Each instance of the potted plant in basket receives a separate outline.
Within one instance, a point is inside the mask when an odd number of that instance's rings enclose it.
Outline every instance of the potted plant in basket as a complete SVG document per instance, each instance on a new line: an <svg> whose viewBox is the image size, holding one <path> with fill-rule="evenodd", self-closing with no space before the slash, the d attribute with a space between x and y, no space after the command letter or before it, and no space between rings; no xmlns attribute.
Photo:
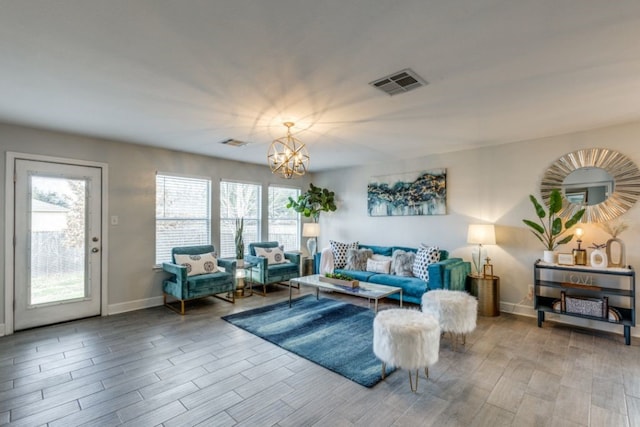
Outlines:
<svg viewBox="0 0 640 427"><path fill-rule="evenodd" d="M562 209L562 196L560 190L555 189L550 192L548 215L543 207L532 194L529 197L535 209L539 223L524 219L523 222L532 230L530 230L543 244L545 248L543 260L550 263L555 263L555 250L559 245L567 243L573 239L573 234L563 236L569 229L579 222L586 210L582 208L563 224L561 219L558 215Z"/></svg>

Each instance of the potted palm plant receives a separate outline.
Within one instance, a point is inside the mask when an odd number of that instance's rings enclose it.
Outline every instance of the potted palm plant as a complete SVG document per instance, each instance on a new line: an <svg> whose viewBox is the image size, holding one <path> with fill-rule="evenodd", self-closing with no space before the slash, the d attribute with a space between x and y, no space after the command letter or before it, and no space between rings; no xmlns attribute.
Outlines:
<svg viewBox="0 0 640 427"><path fill-rule="evenodd" d="M580 221L586 210L582 208L563 224L561 217L558 215L562 209L562 196L560 190L555 189L551 191L549 201L549 212L547 213L543 207L533 195L529 196L538 217L538 222L523 219L523 222L529 227L531 232L542 242L545 248L543 259L546 262L555 263L555 249L560 245L565 244L572 240L574 234L564 235L568 230Z"/></svg>

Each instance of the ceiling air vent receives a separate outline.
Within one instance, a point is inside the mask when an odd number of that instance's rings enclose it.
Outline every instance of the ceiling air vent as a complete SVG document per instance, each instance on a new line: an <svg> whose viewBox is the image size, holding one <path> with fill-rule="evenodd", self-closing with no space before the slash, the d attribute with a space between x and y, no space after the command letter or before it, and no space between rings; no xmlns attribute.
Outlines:
<svg viewBox="0 0 640 427"><path fill-rule="evenodd" d="M392 74L369 83L372 86L390 95L393 95L406 92L429 84L412 70L408 68Z"/></svg>
<svg viewBox="0 0 640 427"><path fill-rule="evenodd" d="M249 143L245 141L241 141L230 138L221 142L221 144L230 146L237 147L243 146L248 144Z"/></svg>

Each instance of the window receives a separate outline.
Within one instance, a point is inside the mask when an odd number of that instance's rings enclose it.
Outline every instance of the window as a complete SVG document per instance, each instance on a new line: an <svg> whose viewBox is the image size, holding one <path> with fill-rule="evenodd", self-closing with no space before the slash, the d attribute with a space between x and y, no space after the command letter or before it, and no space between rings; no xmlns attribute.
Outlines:
<svg viewBox="0 0 640 427"><path fill-rule="evenodd" d="M231 257L235 256L235 220L238 218L244 218L244 227L243 238L246 249L250 243L260 241L261 231L260 225L261 221L261 185L226 181L221 181L220 188L220 257Z"/></svg>
<svg viewBox="0 0 640 427"><path fill-rule="evenodd" d="M210 187L211 181L206 179L157 174L156 179L156 264L171 261L171 248L179 246L202 245L211 244Z"/></svg>
<svg viewBox="0 0 640 427"><path fill-rule="evenodd" d="M284 245L284 250L299 250L300 246L300 214L291 209L285 207L290 196L295 200L301 194L299 189L283 187L269 186L268 211L268 241L278 241L280 245Z"/></svg>

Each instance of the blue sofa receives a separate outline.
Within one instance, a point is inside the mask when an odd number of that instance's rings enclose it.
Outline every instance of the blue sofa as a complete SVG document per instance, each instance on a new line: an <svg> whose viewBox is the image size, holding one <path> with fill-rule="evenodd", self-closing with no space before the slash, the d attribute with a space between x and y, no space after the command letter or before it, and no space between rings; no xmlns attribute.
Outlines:
<svg viewBox="0 0 640 427"><path fill-rule="evenodd" d="M465 284L467 276L471 271L470 263L459 258L448 258L447 250L440 250L441 260L428 266L429 276L428 283L417 277L409 277L355 270L336 269L335 272L346 274L360 281L403 288L403 301L420 304L424 293L434 289L465 290ZM370 249L375 254L391 256L395 250L417 252L417 248L364 245L360 244L358 249ZM316 253L314 261L314 272L319 273L321 253ZM388 298L399 299L399 294L392 294Z"/></svg>

